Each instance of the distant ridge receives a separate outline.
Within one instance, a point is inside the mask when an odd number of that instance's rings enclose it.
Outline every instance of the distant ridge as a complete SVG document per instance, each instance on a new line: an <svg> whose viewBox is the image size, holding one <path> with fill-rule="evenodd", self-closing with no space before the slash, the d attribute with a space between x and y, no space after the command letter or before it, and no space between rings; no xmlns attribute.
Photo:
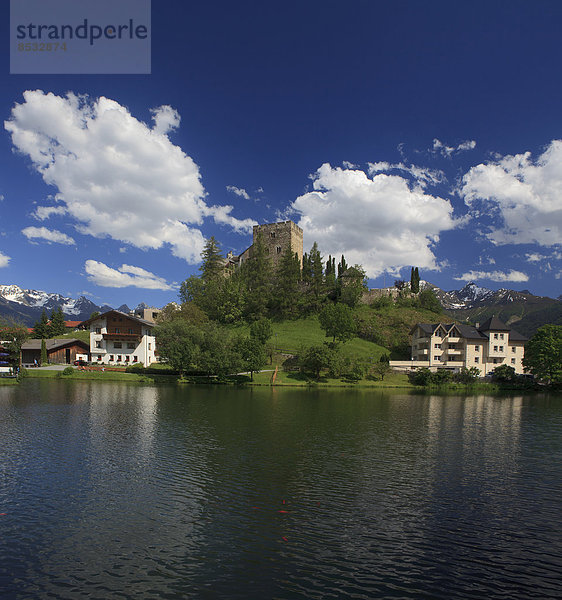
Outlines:
<svg viewBox="0 0 562 600"><path fill-rule="evenodd" d="M39 319L43 310L49 315L55 310L61 307L66 320L79 321L88 319L93 312L97 311L101 313L114 308L105 304L100 306L83 296L76 299L64 296L58 293L51 293L30 289L24 289L14 284L0 285L0 317L16 321L30 327ZM124 303L118 310L128 313L131 309ZM146 306L143 302L140 306Z"/></svg>

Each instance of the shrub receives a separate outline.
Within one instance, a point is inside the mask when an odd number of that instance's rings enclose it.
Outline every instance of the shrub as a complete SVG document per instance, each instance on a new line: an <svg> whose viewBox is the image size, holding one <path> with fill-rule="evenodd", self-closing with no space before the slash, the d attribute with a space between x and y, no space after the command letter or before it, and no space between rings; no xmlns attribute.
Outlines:
<svg viewBox="0 0 562 600"><path fill-rule="evenodd" d="M374 299L371 305L372 308L377 310L393 306L394 302L390 295L383 295Z"/></svg>
<svg viewBox="0 0 562 600"><path fill-rule="evenodd" d="M62 374L64 376L73 375L75 371L74 371L73 367L69 366L63 369Z"/></svg>
<svg viewBox="0 0 562 600"><path fill-rule="evenodd" d="M427 386L431 381L432 374L428 367L421 367L413 371L409 372L408 374L410 382L415 385Z"/></svg>
<svg viewBox="0 0 562 600"><path fill-rule="evenodd" d="M454 374L454 380L459 383L467 384L474 383L480 375L480 370L476 367L469 367L471 368L462 367L459 373Z"/></svg>
<svg viewBox="0 0 562 600"><path fill-rule="evenodd" d="M502 364L494 369L492 373L493 379L500 382L513 382L516 377L516 373L514 368L506 364Z"/></svg>

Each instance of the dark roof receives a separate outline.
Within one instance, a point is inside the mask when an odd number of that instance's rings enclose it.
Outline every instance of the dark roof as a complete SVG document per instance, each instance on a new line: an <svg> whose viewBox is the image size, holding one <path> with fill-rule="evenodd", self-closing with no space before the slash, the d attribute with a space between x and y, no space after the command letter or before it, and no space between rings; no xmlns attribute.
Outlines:
<svg viewBox="0 0 562 600"><path fill-rule="evenodd" d="M477 328L482 332L491 330L496 331L510 331L510 327L506 326L498 317L493 316L486 321L481 325Z"/></svg>
<svg viewBox="0 0 562 600"><path fill-rule="evenodd" d="M56 349L62 348L68 345L79 345L86 349L90 349L88 343L76 338L71 338L67 339L45 339L47 351L58 350ZM40 350L42 339L32 339L22 343L22 350Z"/></svg>
<svg viewBox="0 0 562 600"><path fill-rule="evenodd" d="M457 324L456 326L459 331L464 338L471 339L486 339L486 336L484 335L473 326L461 324Z"/></svg>
<svg viewBox="0 0 562 600"><path fill-rule="evenodd" d="M80 323L80 326L86 327L92 322L96 320L104 317L109 314L114 313L138 322L147 326L154 327L155 323L141 318L133 314L125 313L121 311L112 309L101 314L97 316L84 321Z"/></svg>
<svg viewBox="0 0 562 600"><path fill-rule="evenodd" d="M429 335L433 334L439 326L443 326L448 331L455 326L463 338L470 339L488 339L487 331L493 330L498 331L505 331L509 333L509 339L515 341L527 341L527 338L515 330L505 325L497 317L493 317L485 322L483 326L477 328L470 325L454 323L452 324L438 323L434 324L422 323L418 323L411 329L410 334L412 334L418 326L424 333Z"/></svg>
<svg viewBox="0 0 562 600"><path fill-rule="evenodd" d="M509 340L512 341L528 341L528 338L520 333L513 329L509 329Z"/></svg>

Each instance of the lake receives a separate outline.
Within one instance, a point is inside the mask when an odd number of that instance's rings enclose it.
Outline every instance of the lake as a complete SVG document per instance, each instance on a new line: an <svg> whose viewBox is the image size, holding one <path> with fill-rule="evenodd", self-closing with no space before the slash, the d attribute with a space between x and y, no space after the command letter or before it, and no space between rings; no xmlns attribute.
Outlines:
<svg viewBox="0 0 562 600"><path fill-rule="evenodd" d="M561 598L562 592L562 399L561 395L471 396L430 396L370 391L136 385L26 379L20 386L0 387L0 598L113 599L238 598L242 599L415 598Z"/></svg>

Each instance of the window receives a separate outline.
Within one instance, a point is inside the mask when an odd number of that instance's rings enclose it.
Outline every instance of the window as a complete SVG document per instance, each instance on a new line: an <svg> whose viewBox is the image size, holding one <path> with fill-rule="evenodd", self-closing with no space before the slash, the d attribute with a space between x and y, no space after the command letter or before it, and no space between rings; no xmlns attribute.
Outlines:
<svg viewBox="0 0 562 600"><path fill-rule="evenodd" d="M96 327L95 329L95 333L97 334L101 334L101 329L100 327Z"/></svg>
<svg viewBox="0 0 562 600"><path fill-rule="evenodd" d="M101 361L102 359L101 355L100 357L99 355L97 358L98 361Z"/></svg>
<svg viewBox="0 0 562 600"><path fill-rule="evenodd" d="M114 347L115 349L119 349L122 348L122 342L114 342Z"/></svg>
<svg viewBox="0 0 562 600"><path fill-rule="evenodd" d="M95 347L98 348L102 348L102 342L99 340L95 342Z"/></svg>
<svg viewBox="0 0 562 600"><path fill-rule="evenodd" d="M437 349L441 349L441 344L437 343L435 343L434 346Z"/></svg>
<svg viewBox="0 0 562 600"><path fill-rule="evenodd" d="M496 332L494 335L494 339L498 340L496 339L498 339L498 335Z"/></svg>
<svg viewBox="0 0 562 600"><path fill-rule="evenodd" d="M136 344L128 342L130 343L127 343L127 349L135 349L135 345Z"/></svg>
<svg viewBox="0 0 562 600"><path fill-rule="evenodd" d="M135 354L135 356L133 356L133 362L138 362L138 358Z"/></svg>
<svg viewBox="0 0 562 600"><path fill-rule="evenodd" d="M133 334L134 332L132 328L129 328L128 331L129 334Z"/></svg>
<svg viewBox="0 0 562 600"><path fill-rule="evenodd" d="M115 361L114 360L114 355L110 355L109 360L111 362Z"/></svg>
<svg viewBox="0 0 562 600"><path fill-rule="evenodd" d="M514 358L511 359L511 364L514 364L512 365L516 364L516 359Z"/></svg>
<svg viewBox="0 0 562 600"><path fill-rule="evenodd" d="M115 328L115 333L120 333L120 328Z"/></svg>
<svg viewBox="0 0 562 600"><path fill-rule="evenodd" d="M504 339L504 335L502 332L499 336L499 337L502 341Z"/></svg>
<svg viewBox="0 0 562 600"><path fill-rule="evenodd" d="M122 359L121 355L117 355L117 362L121 362L121 357Z"/></svg>
<svg viewBox="0 0 562 600"><path fill-rule="evenodd" d="M479 363L479 357L475 357L474 360L475 363Z"/></svg>
<svg viewBox="0 0 562 600"><path fill-rule="evenodd" d="M440 361L441 359L441 357L440 356L436 356L433 358L437 361Z"/></svg>
<svg viewBox="0 0 562 600"><path fill-rule="evenodd" d="M503 346L499 346L499 351L502 352L503 352Z"/></svg>
<svg viewBox="0 0 562 600"><path fill-rule="evenodd" d="M498 347L496 344L494 347L494 352L497 352L498 351Z"/></svg>
<svg viewBox="0 0 562 600"><path fill-rule="evenodd" d="M474 349L476 351L474 352L479 352L480 350L480 346L478 345L476 345Z"/></svg>
<svg viewBox="0 0 562 600"><path fill-rule="evenodd" d="M277 254L281 254L282 250L283 249L279 246L277 246L276 249Z"/></svg>
<svg viewBox="0 0 562 600"><path fill-rule="evenodd" d="M512 346L511 349L512 353L516 353L516 347Z"/></svg>
<svg viewBox="0 0 562 600"><path fill-rule="evenodd" d="M151 343L148 343L148 350L151 350Z"/></svg>
<svg viewBox="0 0 562 600"><path fill-rule="evenodd" d="M276 233L274 232L270 232L270 236L273 240L276 236Z"/></svg>

